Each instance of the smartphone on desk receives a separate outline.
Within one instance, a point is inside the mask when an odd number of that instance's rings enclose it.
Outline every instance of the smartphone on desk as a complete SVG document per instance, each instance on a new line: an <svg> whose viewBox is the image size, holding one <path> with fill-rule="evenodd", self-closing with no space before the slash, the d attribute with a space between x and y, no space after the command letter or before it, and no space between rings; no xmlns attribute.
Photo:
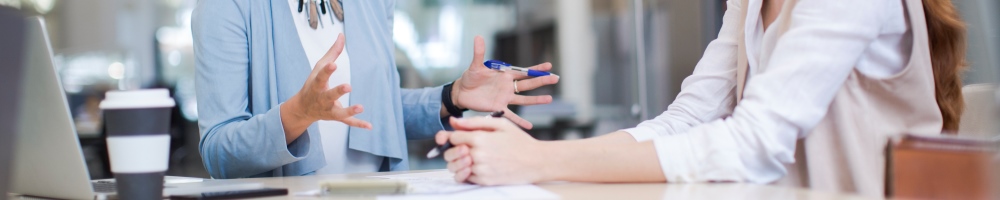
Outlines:
<svg viewBox="0 0 1000 200"><path fill-rule="evenodd" d="M264 189L242 190L230 191L212 192L208 192L199 194L191 195L184 195L170 196L170 200L205 200L228 199L240 199L255 198L275 196L283 196L288 194L288 190L283 188L262 188Z"/></svg>

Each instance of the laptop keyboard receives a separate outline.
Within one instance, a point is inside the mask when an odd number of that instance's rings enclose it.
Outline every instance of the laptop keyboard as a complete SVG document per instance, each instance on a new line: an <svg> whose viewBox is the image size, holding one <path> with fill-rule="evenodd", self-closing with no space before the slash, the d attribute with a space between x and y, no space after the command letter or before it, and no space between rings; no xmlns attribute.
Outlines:
<svg viewBox="0 0 1000 200"><path fill-rule="evenodd" d="M113 181L104 180L100 181L93 181L92 184L93 187L95 192L100 193L112 193L116 192L117 188L116 187L116 183Z"/></svg>

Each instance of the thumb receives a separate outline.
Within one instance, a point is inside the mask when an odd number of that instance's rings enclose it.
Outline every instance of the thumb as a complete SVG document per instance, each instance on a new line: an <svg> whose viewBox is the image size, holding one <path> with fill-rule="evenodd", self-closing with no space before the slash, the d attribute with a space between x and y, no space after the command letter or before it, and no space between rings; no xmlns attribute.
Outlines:
<svg viewBox="0 0 1000 200"><path fill-rule="evenodd" d="M446 142L447 142L450 137L451 133L447 131L439 131L435 136L435 141L438 145L442 145Z"/></svg>
<svg viewBox="0 0 1000 200"><path fill-rule="evenodd" d="M474 53L471 67L482 66L484 61L485 51L486 48L485 45L484 39L480 36L476 36L474 40Z"/></svg>

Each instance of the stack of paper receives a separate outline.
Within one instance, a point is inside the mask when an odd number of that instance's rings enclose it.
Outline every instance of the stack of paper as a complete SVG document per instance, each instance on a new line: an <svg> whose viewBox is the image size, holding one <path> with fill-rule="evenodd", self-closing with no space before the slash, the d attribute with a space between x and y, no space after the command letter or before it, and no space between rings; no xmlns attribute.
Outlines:
<svg viewBox="0 0 1000 200"><path fill-rule="evenodd" d="M374 178L381 178L404 181L407 182L410 188L409 193L405 195L396 195L378 196L378 199L390 200L395 199L407 200L414 199L433 199L437 200L446 199L559 199L558 195L540 188L534 185L491 186L481 186L455 182L452 173L445 171L432 172L394 175L376 176L371 176Z"/></svg>

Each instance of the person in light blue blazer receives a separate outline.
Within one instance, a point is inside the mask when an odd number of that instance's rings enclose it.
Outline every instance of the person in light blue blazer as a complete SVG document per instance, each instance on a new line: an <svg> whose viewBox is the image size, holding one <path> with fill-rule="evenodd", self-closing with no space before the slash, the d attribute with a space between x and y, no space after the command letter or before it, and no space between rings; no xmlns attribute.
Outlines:
<svg viewBox="0 0 1000 200"><path fill-rule="evenodd" d="M443 86L417 89L401 89L394 59L394 44L392 40L394 0L342 0L344 28L336 43L312 70L296 33L287 0L200 0L193 13L192 26L196 64L196 83L201 140L199 145L205 166L212 178L235 178L309 175L331 162L352 162L348 160L325 160L316 120L334 120L350 125L346 148L384 157L379 171L408 170L406 139L430 139L439 131L446 129L449 116L461 114L461 108L487 112L506 109L507 104L527 105L549 103L552 96L522 96L516 94L517 87L522 91L556 83L559 77L528 78L511 73L490 70L482 65L485 48L481 38L476 38L473 62L458 80ZM334 62L345 47L350 54L350 84L329 88L325 81L336 68ZM508 110L505 117L525 128L532 125ZM349 91L351 106L345 107L336 103L338 98ZM548 71L552 64L543 63L532 68Z"/></svg>

